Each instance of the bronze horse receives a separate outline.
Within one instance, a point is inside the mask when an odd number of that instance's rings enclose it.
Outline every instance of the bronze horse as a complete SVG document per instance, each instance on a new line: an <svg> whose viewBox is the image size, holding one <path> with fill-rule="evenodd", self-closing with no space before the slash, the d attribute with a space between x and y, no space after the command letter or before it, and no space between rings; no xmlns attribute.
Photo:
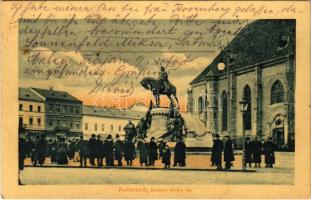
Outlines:
<svg viewBox="0 0 311 200"><path fill-rule="evenodd" d="M155 98L156 102L156 107L159 107L160 105L160 95L166 95L170 100L171 104L173 104L174 105L172 96L174 96L175 99L177 103L177 108L179 108L179 104L178 99L176 93L176 87L170 83L169 82L169 86L166 91L161 87L161 85L157 79L150 77L144 77L140 82L141 85L147 90L151 90Z"/></svg>

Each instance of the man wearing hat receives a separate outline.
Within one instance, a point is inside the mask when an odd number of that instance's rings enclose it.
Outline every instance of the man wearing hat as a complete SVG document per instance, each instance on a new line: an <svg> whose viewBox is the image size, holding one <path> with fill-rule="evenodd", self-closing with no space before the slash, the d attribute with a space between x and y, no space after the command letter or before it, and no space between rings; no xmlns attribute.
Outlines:
<svg viewBox="0 0 311 200"><path fill-rule="evenodd" d="M180 165L178 166L184 167L186 164L186 146L184 142L181 137L177 139L179 140L178 141L175 146L174 151L174 165L172 166Z"/></svg>
<svg viewBox="0 0 311 200"><path fill-rule="evenodd" d="M36 166L37 162L40 166L42 166L45 160L46 153L47 147L47 143L45 134L42 134L40 138L37 142L35 146L36 156L35 160L33 165Z"/></svg>
<svg viewBox="0 0 311 200"><path fill-rule="evenodd" d="M94 134L92 134L90 139L89 140L88 146L89 150L90 163L93 167L95 164L96 148L96 135Z"/></svg>
<svg viewBox="0 0 311 200"><path fill-rule="evenodd" d="M103 166L104 150L104 145L100 135L97 135L96 144L95 150L97 163L97 166Z"/></svg>
<svg viewBox="0 0 311 200"><path fill-rule="evenodd" d="M257 135L252 143L253 149L253 162L255 163L255 167L261 167L261 160L262 148L262 144L258 137Z"/></svg>
<svg viewBox="0 0 311 200"><path fill-rule="evenodd" d="M251 167L253 160L253 142L251 142L249 137L246 137L245 142L245 163L249 165L249 167Z"/></svg>
<svg viewBox="0 0 311 200"><path fill-rule="evenodd" d="M150 141L148 146L149 152L148 151L149 155L149 165L154 166L155 162L155 160L159 159L158 158L158 154L157 150L158 148L154 137L152 137Z"/></svg>
<svg viewBox="0 0 311 200"><path fill-rule="evenodd" d="M114 166L113 151L114 144L113 146L113 144L112 135L109 134L104 144L105 154L106 162L106 166Z"/></svg>
<svg viewBox="0 0 311 200"><path fill-rule="evenodd" d="M141 166L143 166L144 163L146 167L148 164L148 147L144 138L140 138L138 139L137 148L139 149L139 153L140 161Z"/></svg>
<svg viewBox="0 0 311 200"><path fill-rule="evenodd" d="M86 167L87 165L88 148L86 141L83 140L83 136L81 134L80 139L77 143L76 148L79 154L80 160L80 167Z"/></svg>
<svg viewBox="0 0 311 200"><path fill-rule="evenodd" d="M225 137L226 139L224 150L224 157L225 165L225 169L230 169L232 164L231 162L235 160L234 157L233 151L233 147L232 140L231 140L229 135L228 135Z"/></svg>
<svg viewBox="0 0 311 200"><path fill-rule="evenodd" d="M115 152L115 160L117 160L118 164L118 166L122 166L122 157L123 145L123 141L120 140L120 137L118 133L116 136L116 141L114 146Z"/></svg>
<svg viewBox="0 0 311 200"><path fill-rule="evenodd" d="M135 146L132 142L128 137L125 138L124 151L124 157L126 161L127 165L128 166L132 166L132 162L135 158Z"/></svg>
<svg viewBox="0 0 311 200"><path fill-rule="evenodd" d="M274 150L275 152L275 146L276 146L272 139L272 137L268 137L268 140L264 142L263 146L263 150L265 157L265 162L266 166L264 167L273 168L273 164L275 164L275 155Z"/></svg>
<svg viewBox="0 0 311 200"><path fill-rule="evenodd" d="M223 147L223 143L219 138L219 134L216 134L215 136L215 140L213 142L212 153L213 159L212 157L212 162L216 165L218 170L222 169L222 162L221 164L222 158L221 159L222 155Z"/></svg>

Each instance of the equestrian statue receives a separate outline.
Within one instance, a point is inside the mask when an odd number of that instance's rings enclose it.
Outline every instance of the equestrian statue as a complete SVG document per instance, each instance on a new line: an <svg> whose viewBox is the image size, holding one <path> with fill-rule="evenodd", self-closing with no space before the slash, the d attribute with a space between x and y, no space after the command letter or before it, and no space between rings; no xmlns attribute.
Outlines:
<svg viewBox="0 0 311 200"><path fill-rule="evenodd" d="M177 103L177 108L179 108L178 98L177 97L176 92L177 94L176 87L170 83L168 79L168 75L163 66L161 66L161 71L160 71L158 79L157 79L150 77L146 77L142 79L140 83L146 90L151 90L156 101L156 107L159 108L160 106L160 95L165 95L169 98L171 103L173 103L173 99L172 96L174 97Z"/></svg>

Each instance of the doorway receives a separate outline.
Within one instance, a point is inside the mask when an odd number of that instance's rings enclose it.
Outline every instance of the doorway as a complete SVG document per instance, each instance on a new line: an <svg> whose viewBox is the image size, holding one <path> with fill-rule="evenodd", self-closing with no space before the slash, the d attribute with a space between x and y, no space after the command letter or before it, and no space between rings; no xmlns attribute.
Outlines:
<svg viewBox="0 0 311 200"><path fill-rule="evenodd" d="M19 117L19 128L22 128L23 126L23 117Z"/></svg>
<svg viewBox="0 0 311 200"><path fill-rule="evenodd" d="M277 150L282 150L284 146L285 141L284 138L284 128L277 128L273 129L273 140L276 142Z"/></svg>

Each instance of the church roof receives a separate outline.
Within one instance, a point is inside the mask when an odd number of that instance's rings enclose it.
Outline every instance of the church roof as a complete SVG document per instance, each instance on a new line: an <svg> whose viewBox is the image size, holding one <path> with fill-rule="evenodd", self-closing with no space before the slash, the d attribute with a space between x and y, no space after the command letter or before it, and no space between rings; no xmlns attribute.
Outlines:
<svg viewBox="0 0 311 200"><path fill-rule="evenodd" d="M230 49L232 54L236 54L236 57L232 63L232 66L230 70L234 70L253 65L254 64L286 56L290 54L295 54L295 20L272 20L257 20L245 26L238 34L214 59L190 84L198 83L205 80L206 75L212 70L213 74L218 75L225 72L218 71L217 66L219 62L223 62L223 58L228 48ZM280 44L285 40L289 41L287 45L280 47Z"/></svg>
<svg viewBox="0 0 311 200"><path fill-rule="evenodd" d="M97 108L93 106L83 106L83 115L89 115L101 117L117 118L130 119L140 119L145 116L145 112L133 111L134 110L125 109L107 108Z"/></svg>

